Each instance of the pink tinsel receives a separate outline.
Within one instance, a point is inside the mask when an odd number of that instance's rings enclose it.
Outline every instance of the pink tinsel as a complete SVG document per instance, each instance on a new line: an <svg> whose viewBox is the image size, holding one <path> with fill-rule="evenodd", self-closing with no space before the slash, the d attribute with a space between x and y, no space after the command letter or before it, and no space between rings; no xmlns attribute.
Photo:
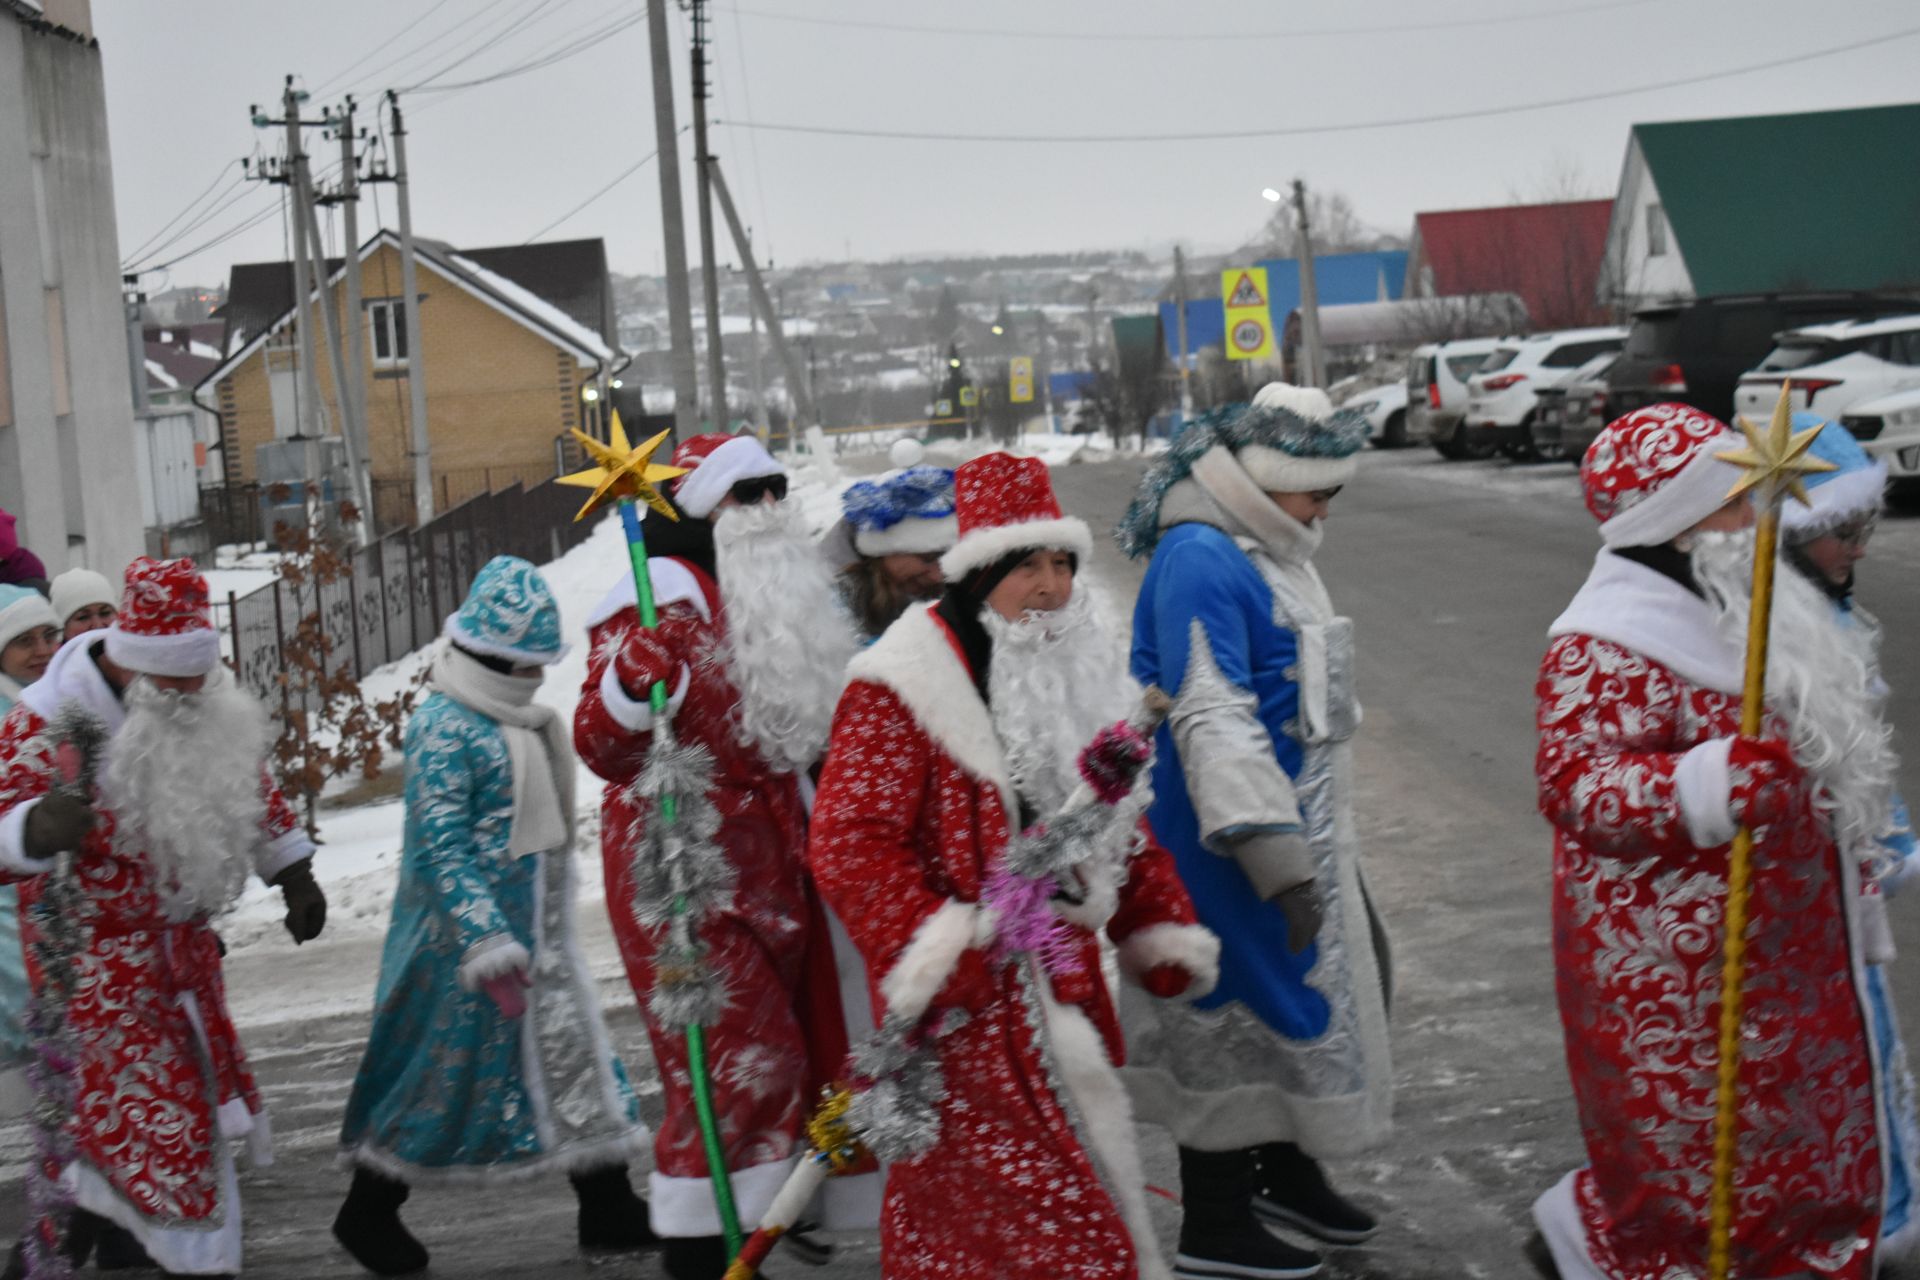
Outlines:
<svg viewBox="0 0 1920 1280"><path fill-rule="evenodd" d="M990 875L983 889L982 902L996 914L995 958L1005 960L1028 952L1036 955L1047 972L1056 976L1080 971L1082 966L1068 930L1052 910L1051 899L1056 887L1051 877L1029 878L999 867Z"/></svg>
<svg viewBox="0 0 1920 1280"><path fill-rule="evenodd" d="M1151 742L1125 721L1103 728L1081 753L1078 764L1081 775L1103 805L1115 805L1131 791L1137 774L1151 756Z"/></svg>

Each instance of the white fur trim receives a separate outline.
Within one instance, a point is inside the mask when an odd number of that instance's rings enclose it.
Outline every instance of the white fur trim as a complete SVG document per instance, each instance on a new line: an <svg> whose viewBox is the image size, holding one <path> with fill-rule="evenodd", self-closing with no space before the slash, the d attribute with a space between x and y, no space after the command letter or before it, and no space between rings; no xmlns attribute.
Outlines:
<svg viewBox="0 0 1920 1280"><path fill-rule="evenodd" d="M1084 869L1087 864L1082 863L1080 873L1083 892L1082 901L1075 903L1060 898L1051 903L1055 916L1093 932L1103 929L1112 918L1119 906L1119 887L1108 876L1088 875Z"/></svg>
<svg viewBox="0 0 1920 1280"><path fill-rule="evenodd" d="M1064 516L979 529L964 535L941 559L941 568L947 581L956 583L974 569L990 565L1016 551L1065 550L1076 554L1084 567L1091 554L1092 542L1090 528L1079 518Z"/></svg>
<svg viewBox="0 0 1920 1280"><path fill-rule="evenodd" d="M1596 1263L1587 1248L1585 1230L1574 1192L1577 1171L1567 1174L1533 1203L1532 1215L1562 1280L1612 1280L1611 1276Z"/></svg>
<svg viewBox="0 0 1920 1280"><path fill-rule="evenodd" d="M368 1144L341 1150L334 1161L342 1169L365 1168L413 1187L422 1186L459 1188L513 1184L556 1173L564 1175L587 1173L634 1161L648 1154L654 1140L644 1124L627 1133L530 1157L516 1162L479 1165L420 1166Z"/></svg>
<svg viewBox="0 0 1920 1280"><path fill-rule="evenodd" d="M1335 408L1326 392L1318 388L1300 386L1277 381L1264 385L1253 397L1252 404L1260 408L1288 410L1305 419L1312 421L1324 421L1332 416Z"/></svg>
<svg viewBox="0 0 1920 1280"><path fill-rule="evenodd" d="M650 1218L655 1233L663 1237L680 1238L718 1235L721 1230L711 1181L707 1176L689 1177L665 1175L655 1169L649 1180ZM748 1232L755 1230L789 1176L796 1158L789 1158L728 1172L741 1227Z"/></svg>
<svg viewBox="0 0 1920 1280"><path fill-rule="evenodd" d="M40 627L60 627L65 619L57 614L46 598L33 591L0 610L0 648L28 631Z"/></svg>
<svg viewBox="0 0 1920 1280"><path fill-rule="evenodd" d="M531 972L531 955L526 947L508 934L496 934L480 940L468 948L462 958L457 974L461 989L470 992L478 992L486 982L515 971Z"/></svg>
<svg viewBox="0 0 1920 1280"><path fill-rule="evenodd" d="M1678 803L1692 843L1699 848L1717 848L1731 842L1738 826L1731 812L1731 781L1730 753L1735 739L1723 736L1703 742L1686 752L1675 769L1675 784Z"/></svg>
<svg viewBox="0 0 1920 1280"><path fill-rule="evenodd" d="M316 851L316 846L303 829L297 826L269 840L254 854L255 870L260 879L269 884L284 871L298 862L311 859Z"/></svg>
<svg viewBox="0 0 1920 1280"><path fill-rule="evenodd" d="M106 629L106 654L113 662L134 671L167 677L183 678L210 674L221 662L221 637L211 626L198 626L174 635L131 634L122 630L117 622Z"/></svg>
<svg viewBox="0 0 1920 1280"><path fill-rule="evenodd" d="M217 1167L218 1195L215 1214L203 1224L166 1227L141 1212L115 1190L107 1178L83 1159L74 1159L63 1175L63 1182L73 1193L76 1206L103 1217L131 1233L155 1263L172 1273L184 1276L238 1274L242 1267L242 1220L240 1196L232 1158L224 1142L217 1143L213 1158Z"/></svg>
<svg viewBox="0 0 1920 1280"><path fill-rule="evenodd" d="M1307 493L1344 486L1351 481L1357 471L1356 457L1298 456L1262 445L1248 445L1234 454L1248 476L1264 493Z"/></svg>
<svg viewBox="0 0 1920 1280"><path fill-rule="evenodd" d="M62 645L39 680L25 689L19 700L44 720L51 720L65 701L74 700L100 718L110 734L118 731L125 719L125 707L93 659L93 650L106 642L106 630L96 630L77 635Z"/></svg>
<svg viewBox="0 0 1920 1280"><path fill-rule="evenodd" d="M603 672L600 684L601 697L610 717L624 729L636 733L649 732L653 728L654 716L651 699L637 700L630 697L618 678L613 664L609 663ZM690 687L690 668L682 663L677 685L670 695L667 706L667 716L670 721L677 713Z"/></svg>
<svg viewBox="0 0 1920 1280"><path fill-rule="evenodd" d="M1119 943L1118 952L1122 972L1137 983L1146 972L1162 964L1176 964L1192 977L1193 983L1180 999L1199 999L1209 994L1217 984L1219 973L1220 940L1212 931L1198 924L1161 923L1138 931Z"/></svg>
<svg viewBox="0 0 1920 1280"><path fill-rule="evenodd" d="M1738 696L1743 686L1744 652L1722 638L1714 609L1706 601L1666 575L1602 549L1586 581L1549 631L1549 637L1578 634L1613 643L1658 662L1688 682L1722 693Z"/></svg>
<svg viewBox="0 0 1920 1280"><path fill-rule="evenodd" d="M1657 546L1671 541L1725 505L1742 472L1737 467L1716 457L1719 452L1739 445L1741 438L1729 432L1702 443L1681 470L1637 503L1599 525L1603 541L1607 547Z"/></svg>
<svg viewBox="0 0 1920 1280"><path fill-rule="evenodd" d="M675 502L686 515L695 519L704 519L715 510L737 481L786 474L785 468L773 458L754 436L739 435L719 446L698 463L678 484L674 492Z"/></svg>
<svg viewBox="0 0 1920 1280"><path fill-rule="evenodd" d="M37 797L12 806L0 819L0 868L16 876L29 877L43 874L54 866L57 859L35 859L27 855L24 849L25 824L28 816L38 801Z"/></svg>
<svg viewBox="0 0 1920 1280"><path fill-rule="evenodd" d="M944 623L937 620L930 607L912 607L894 623L880 639L853 659L848 668L849 681L868 681L886 687L901 699L919 727L971 777L998 788L1010 828L1018 811L1004 755L987 708L948 637Z"/></svg>
<svg viewBox="0 0 1920 1280"><path fill-rule="evenodd" d="M880 991L890 1016L898 1016L909 1022L918 1021L950 978L964 953L992 938L992 917L976 904L949 899L917 925L914 934L880 982Z"/></svg>
<svg viewBox="0 0 1920 1280"><path fill-rule="evenodd" d="M1885 458L1877 458L1868 467L1838 475L1809 489L1810 506L1790 498L1782 505L1782 529L1792 541L1809 541L1852 519L1876 513L1882 508L1890 470Z"/></svg>
<svg viewBox="0 0 1920 1280"><path fill-rule="evenodd" d="M921 554L944 553L955 545L958 538L957 517L949 515L942 517L906 517L885 530L855 529L853 540L859 555L870 558L903 553Z"/></svg>
<svg viewBox="0 0 1920 1280"><path fill-rule="evenodd" d="M531 650L499 643L464 630L459 624L460 615L457 611L445 618L442 635L448 640L471 652L525 665L549 665L559 662L569 651L572 645L563 642L557 650L547 651Z"/></svg>
<svg viewBox="0 0 1920 1280"><path fill-rule="evenodd" d="M692 570L677 558L665 556L649 559L648 564L656 610L681 602L691 602L703 620L712 620L707 601ZM598 602L585 621L589 629L599 626L626 608L637 608L638 602L632 573L630 569Z"/></svg>

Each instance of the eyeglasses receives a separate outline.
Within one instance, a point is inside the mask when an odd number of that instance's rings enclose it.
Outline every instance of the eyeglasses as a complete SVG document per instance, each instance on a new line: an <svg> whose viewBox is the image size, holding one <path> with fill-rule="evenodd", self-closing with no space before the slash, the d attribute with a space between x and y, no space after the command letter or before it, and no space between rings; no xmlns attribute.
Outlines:
<svg viewBox="0 0 1920 1280"><path fill-rule="evenodd" d="M741 505L750 506L758 504L770 493L776 501L784 500L788 491L788 478L783 473L737 481L730 488L729 493Z"/></svg>
<svg viewBox="0 0 1920 1280"><path fill-rule="evenodd" d="M1877 517L1867 517L1836 528L1830 533L1841 545L1849 549L1857 550L1865 546L1877 530L1878 521Z"/></svg>

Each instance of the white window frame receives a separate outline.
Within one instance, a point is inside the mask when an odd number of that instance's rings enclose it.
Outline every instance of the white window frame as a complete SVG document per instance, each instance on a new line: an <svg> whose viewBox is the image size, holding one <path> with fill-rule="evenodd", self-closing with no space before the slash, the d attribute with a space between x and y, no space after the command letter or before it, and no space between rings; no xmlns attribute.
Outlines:
<svg viewBox="0 0 1920 1280"><path fill-rule="evenodd" d="M398 298L369 301L366 305L369 352L374 368L395 369L408 367L409 359L405 352L406 336L404 301ZM389 355L380 355L381 338L386 340Z"/></svg>
<svg viewBox="0 0 1920 1280"><path fill-rule="evenodd" d="M1662 204L1658 201L1649 203L1646 207L1646 222L1647 252L1649 257L1663 256L1667 254L1669 237Z"/></svg>

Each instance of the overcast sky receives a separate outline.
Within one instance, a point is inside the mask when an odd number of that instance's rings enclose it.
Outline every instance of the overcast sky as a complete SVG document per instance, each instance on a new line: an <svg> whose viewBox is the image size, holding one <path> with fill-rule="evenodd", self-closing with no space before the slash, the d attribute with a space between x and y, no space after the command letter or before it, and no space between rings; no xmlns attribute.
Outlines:
<svg viewBox="0 0 1920 1280"><path fill-rule="evenodd" d="M1126 247L1224 249L1249 236L1268 212L1259 191L1295 177L1348 195L1369 224L1405 235L1414 212L1561 194L1573 179L1591 195L1612 195L1632 122L1866 105L1913 98L1920 52L1920 14L1909 0L1458 0L1359 0L1338 4L1265 0L718 0L712 22L716 120L835 128L1003 135L1188 134L1310 127L1480 110L1658 84L1671 88L1496 117L1262 139L1026 143L859 138L715 127L712 140L764 257L783 261ZM282 140L249 126L248 103L276 105L284 75L299 74L318 108L352 89L369 105L387 87L460 84L549 55L599 31L605 37L547 68L463 90L407 93L417 231L469 247L525 241L654 148L643 0L93 0L105 68L123 259L210 188L216 208L240 171L222 166ZM658 174L650 164L543 237L604 236L616 272L657 272L661 260ZM146 286L221 282L231 262L283 258L281 218L275 216L178 264ZM154 264L196 248L276 203L279 189L246 184L205 224L155 241ZM672 16L678 122L689 122L686 20ZM1867 40L1879 43L1788 67L1708 80L1710 75ZM1769 183L1794 181L1793 156L1782 156L1741 195L1764 200ZM690 176L685 188L690 261L699 260ZM338 152L315 132L309 141L330 164ZM393 225L392 188L381 191L380 216ZM681 169L690 174L691 138L681 137ZM377 221L363 203L363 235Z"/></svg>

